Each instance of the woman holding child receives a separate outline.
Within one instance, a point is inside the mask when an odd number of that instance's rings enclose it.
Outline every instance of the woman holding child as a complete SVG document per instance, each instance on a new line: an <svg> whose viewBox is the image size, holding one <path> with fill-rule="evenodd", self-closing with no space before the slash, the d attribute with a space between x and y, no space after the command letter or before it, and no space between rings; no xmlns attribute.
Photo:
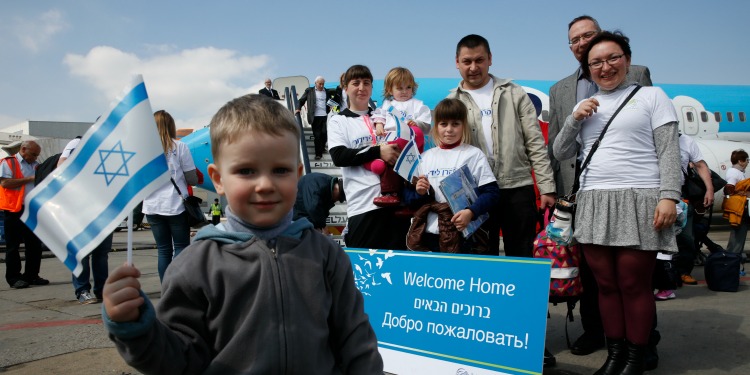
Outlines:
<svg viewBox="0 0 750 375"><path fill-rule="evenodd" d="M347 232L345 238L346 245L350 247L405 250L405 237L409 225L408 218L395 217L395 208L378 207L372 201L380 195L380 179L378 175L366 169L363 165L376 159L381 159L391 166L396 162L400 154L398 144L378 144L374 124L370 117L369 99L372 93L372 74L365 65L353 65L345 72L341 84L348 97L348 108L335 115L329 120L328 139L329 151L335 165L341 167L344 184L344 189L348 204L347 212L348 218Z"/></svg>
<svg viewBox="0 0 750 375"><path fill-rule="evenodd" d="M677 117L669 99L659 87L641 87L613 119L613 114L637 87L625 79L631 62L630 40L621 33L604 31L592 39L581 60L581 70L597 84L599 91L592 97L578 103L566 121L553 146L554 156L561 160L575 156L580 144L580 157L586 158L608 122L612 120L589 164L580 174L574 237L582 246L584 255L593 272L599 287L599 304L609 352L606 361L596 374L642 374L644 370L644 356L655 312L655 305L651 284L657 251L677 252L673 225L676 215L676 203L680 198L680 158Z"/></svg>

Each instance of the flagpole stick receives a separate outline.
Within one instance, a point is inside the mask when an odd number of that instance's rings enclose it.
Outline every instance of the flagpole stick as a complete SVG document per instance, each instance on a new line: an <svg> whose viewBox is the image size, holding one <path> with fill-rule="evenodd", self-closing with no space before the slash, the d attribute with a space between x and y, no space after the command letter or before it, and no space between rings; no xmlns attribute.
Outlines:
<svg viewBox="0 0 750 375"><path fill-rule="evenodd" d="M132 254L133 242L133 221L132 214L127 216L127 265L132 266L133 264Z"/></svg>

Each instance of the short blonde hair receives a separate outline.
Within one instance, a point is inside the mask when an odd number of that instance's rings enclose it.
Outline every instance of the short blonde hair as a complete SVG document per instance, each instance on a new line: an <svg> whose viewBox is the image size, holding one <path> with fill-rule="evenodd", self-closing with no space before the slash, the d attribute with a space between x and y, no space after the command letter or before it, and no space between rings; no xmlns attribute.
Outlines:
<svg viewBox="0 0 750 375"><path fill-rule="evenodd" d="M446 98L438 103L434 110L434 125L431 130L431 134L434 140L441 141L438 132L438 123L444 121L457 120L461 121L463 126L462 133L461 143L471 143L471 130L468 123L468 111L464 103L457 99Z"/></svg>
<svg viewBox="0 0 750 375"><path fill-rule="evenodd" d="M406 68L401 67L397 67L390 70L387 74L384 81L384 93L383 97L386 99L390 99L393 97L393 93L391 91L392 87L397 84L405 85L406 86L411 85L413 90L413 95L416 95L417 90L418 86L412 73Z"/></svg>
<svg viewBox="0 0 750 375"><path fill-rule="evenodd" d="M236 98L225 104L213 117L210 123L211 152L215 163L218 157L221 146L233 142L241 135L251 132L256 132L276 136L281 136L286 132L293 134L299 144L300 136L299 129L291 112L276 101L264 95L252 94Z"/></svg>

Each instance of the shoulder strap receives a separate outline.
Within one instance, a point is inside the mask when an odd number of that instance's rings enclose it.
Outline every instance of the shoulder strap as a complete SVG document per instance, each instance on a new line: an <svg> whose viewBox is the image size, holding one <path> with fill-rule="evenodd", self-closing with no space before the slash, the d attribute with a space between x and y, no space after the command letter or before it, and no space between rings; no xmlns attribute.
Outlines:
<svg viewBox="0 0 750 375"><path fill-rule="evenodd" d="M170 180L178 193L178 195L180 195L182 197L181 191L180 190L173 178L170 178Z"/></svg>
<svg viewBox="0 0 750 375"><path fill-rule="evenodd" d="M629 94L610 118L601 132L598 138L594 143L591 148L585 160L575 175L574 184L571 191L569 195L573 195L579 190L580 186L580 176L585 168L587 167L590 162L593 155L598 148L602 139L609 127L613 120L617 115L637 92L643 86L639 85L635 85L635 89Z"/></svg>

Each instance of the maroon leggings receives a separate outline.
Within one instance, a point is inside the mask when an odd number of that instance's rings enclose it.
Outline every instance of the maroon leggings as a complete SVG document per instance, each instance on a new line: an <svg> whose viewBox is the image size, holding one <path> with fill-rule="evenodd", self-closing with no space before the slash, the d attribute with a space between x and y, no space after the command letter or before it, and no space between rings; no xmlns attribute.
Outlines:
<svg viewBox="0 0 750 375"><path fill-rule="evenodd" d="M593 273L599 287L599 307L606 337L617 339L625 338L634 344L647 346L656 308L651 283L653 271L656 261L656 252L638 250L627 248L586 244L582 244L584 255Z"/></svg>

